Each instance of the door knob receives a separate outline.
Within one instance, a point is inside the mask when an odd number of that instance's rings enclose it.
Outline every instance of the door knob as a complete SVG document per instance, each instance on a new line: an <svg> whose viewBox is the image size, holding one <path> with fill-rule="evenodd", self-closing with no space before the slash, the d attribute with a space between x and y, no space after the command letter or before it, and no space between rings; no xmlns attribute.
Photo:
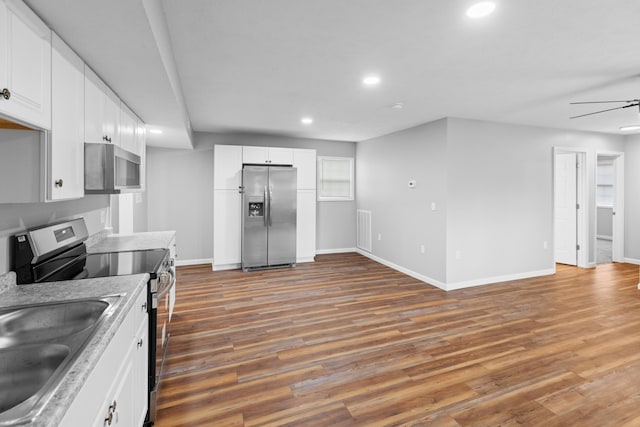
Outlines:
<svg viewBox="0 0 640 427"><path fill-rule="evenodd" d="M11 95L10 91L6 88L5 88L0 92L0 96L1 96L6 100L10 99Z"/></svg>
<svg viewBox="0 0 640 427"><path fill-rule="evenodd" d="M60 180L56 180L54 184L55 184L56 187L61 188L63 185L63 179L58 179Z"/></svg>

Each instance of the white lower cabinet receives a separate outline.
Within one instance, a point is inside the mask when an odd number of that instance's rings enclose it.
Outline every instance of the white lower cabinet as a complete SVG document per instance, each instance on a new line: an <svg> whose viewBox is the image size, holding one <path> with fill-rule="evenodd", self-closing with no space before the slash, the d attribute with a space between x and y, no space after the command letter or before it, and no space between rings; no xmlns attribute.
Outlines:
<svg viewBox="0 0 640 427"><path fill-rule="evenodd" d="M316 246L315 224L316 222L316 190L297 190L297 211L296 215L297 225L296 260L298 263L303 262L309 262L314 261Z"/></svg>
<svg viewBox="0 0 640 427"><path fill-rule="evenodd" d="M241 236L242 232L241 228L242 222L241 202L242 196L237 188L234 190L214 190L214 263L213 265L215 270L221 269L238 268L241 263Z"/></svg>
<svg viewBox="0 0 640 427"><path fill-rule="evenodd" d="M60 425L64 427L88 426L97 427L111 426L138 427L143 425L148 405L147 387L148 375L148 329L147 296L146 290L141 293L117 332L103 353L98 363L75 398Z"/></svg>

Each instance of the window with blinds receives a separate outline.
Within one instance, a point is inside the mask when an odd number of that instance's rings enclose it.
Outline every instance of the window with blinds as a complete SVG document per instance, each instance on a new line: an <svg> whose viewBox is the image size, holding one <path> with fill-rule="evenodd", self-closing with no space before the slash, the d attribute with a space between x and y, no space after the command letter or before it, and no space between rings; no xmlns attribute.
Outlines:
<svg viewBox="0 0 640 427"><path fill-rule="evenodd" d="M318 183L317 188L319 201L349 201L354 200L354 159L343 157L330 157L318 156L318 171L317 175Z"/></svg>

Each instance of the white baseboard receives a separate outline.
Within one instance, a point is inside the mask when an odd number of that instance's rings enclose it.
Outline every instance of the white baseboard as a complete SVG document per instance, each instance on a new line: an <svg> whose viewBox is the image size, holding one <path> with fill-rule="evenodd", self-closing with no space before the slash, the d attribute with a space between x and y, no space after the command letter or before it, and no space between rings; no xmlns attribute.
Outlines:
<svg viewBox="0 0 640 427"><path fill-rule="evenodd" d="M175 261L176 266L186 266L204 264L211 264L213 260L211 259L185 259L187 260L176 259L176 263Z"/></svg>
<svg viewBox="0 0 640 427"><path fill-rule="evenodd" d="M446 290L453 290L496 283L529 278L555 274L555 268L512 274L497 276L452 283L447 284Z"/></svg>
<svg viewBox="0 0 640 427"><path fill-rule="evenodd" d="M640 265L640 260L638 259L628 258L624 258L624 262L627 263L636 265Z"/></svg>
<svg viewBox="0 0 640 427"><path fill-rule="evenodd" d="M227 270L240 269L241 267L241 263L237 263L225 264L214 265L212 260L211 264L212 266L212 271L222 271Z"/></svg>
<svg viewBox="0 0 640 427"><path fill-rule="evenodd" d="M360 249L356 249L356 252L375 261L408 275L427 284L437 287L443 290L447 290L445 283L439 281L415 272L406 268L400 266L384 259L376 256L366 251Z"/></svg>
<svg viewBox="0 0 640 427"><path fill-rule="evenodd" d="M431 285L447 291L508 281L555 274L555 264L553 268L535 271L520 273L491 277L453 283L444 283L437 280L418 273L376 256L368 252L358 249L357 252L373 260Z"/></svg>
<svg viewBox="0 0 640 427"><path fill-rule="evenodd" d="M347 253L353 252L357 252L359 251L355 248L338 248L334 249L324 249L316 250L316 254L320 255L325 254Z"/></svg>
<svg viewBox="0 0 640 427"><path fill-rule="evenodd" d="M612 241L613 240L612 236L602 235L596 235L597 239Z"/></svg>
<svg viewBox="0 0 640 427"><path fill-rule="evenodd" d="M302 258L297 258L296 260L296 264L303 263L315 262L315 257L304 257Z"/></svg>

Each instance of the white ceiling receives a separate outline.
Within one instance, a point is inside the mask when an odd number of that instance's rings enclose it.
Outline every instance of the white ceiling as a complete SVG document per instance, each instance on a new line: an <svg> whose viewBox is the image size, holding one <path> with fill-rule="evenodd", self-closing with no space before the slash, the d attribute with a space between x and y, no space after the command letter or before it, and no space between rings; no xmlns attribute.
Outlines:
<svg viewBox="0 0 640 427"><path fill-rule="evenodd" d="M179 132L179 136L150 136L149 145L190 146L189 120L195 131L233 131L271 133L325 139L359 141L448 116L571 129L618 133L621 125L640 123L637 107L572 120L568 117L616 105L569 106L572 101L634 99L640 97L640 0L497 0L496 13L479 21L465 17L465 10L474 0L132 0L26 0L29 5L80 54L147 123ZM377 73L383 81L377 88L364 88L360 81L366 73ZM301 125L300 118L307 114L315 119L311 126ZM389 108L396 102L404 102L404 109Z"/></svg>

